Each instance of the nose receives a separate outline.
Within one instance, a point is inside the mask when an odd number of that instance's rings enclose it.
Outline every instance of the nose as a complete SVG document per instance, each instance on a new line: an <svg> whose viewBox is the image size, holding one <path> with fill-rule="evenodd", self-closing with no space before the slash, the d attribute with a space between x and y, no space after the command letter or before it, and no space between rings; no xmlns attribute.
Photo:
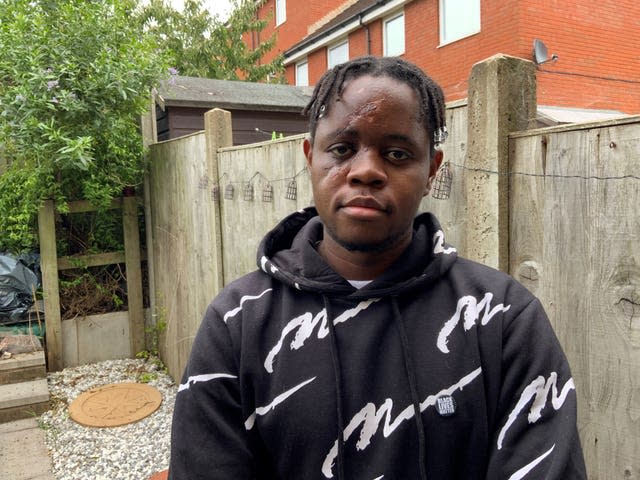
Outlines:
<svg viewBox="0 0 640 480"><path fill-rule="evenodd" d="M367 185L377 187L381 187L385 185L387 181L387 176L384 159L373 149L360 149L352 159L349 171L347 175L348 182L353 185Z"/></svg>

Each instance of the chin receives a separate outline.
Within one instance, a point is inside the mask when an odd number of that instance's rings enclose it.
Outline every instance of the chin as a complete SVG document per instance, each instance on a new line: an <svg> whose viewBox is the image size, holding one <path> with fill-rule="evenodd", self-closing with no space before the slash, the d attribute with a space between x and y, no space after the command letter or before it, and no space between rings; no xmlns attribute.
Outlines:
<svg viewBox="0 0 640 480"><path fill-rule="evenodd" d="M388 237L383 239L373 239L369 236L368 238L350 239L339 238L333 237L338 244L347 250L353 252L383 252L394 246L398 241L401 236Z"/></svg>

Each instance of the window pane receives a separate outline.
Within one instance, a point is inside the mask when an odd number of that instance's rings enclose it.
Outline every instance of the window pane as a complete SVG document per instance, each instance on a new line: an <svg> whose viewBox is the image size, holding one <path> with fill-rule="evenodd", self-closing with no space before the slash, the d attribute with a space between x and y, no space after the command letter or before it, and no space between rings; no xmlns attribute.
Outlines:
<svg viewBox="0 0 640 480"><path fill-rule="evenodd" d="M280 25L282 23L286 20L286 0L276 0L276 25Z"/></svg>
<svg viewBox="0 0 640 480"><path fill-rule="evenodd" d="M296 64L296 76L295 80L297 86L309 86L308 77L308 65L307 61Z"/></svg>
<svg viewBox="0 0 640 480"><path fill-rule="evenodd" d="M345 62L349 60L349 45L347 40L344 43L337 45L328 49L328 68L331 68L337 65Z"/></svg>
<svg viewBox="0 0 640 480"><path fill-rule="evenodd" d="M405 37L404 18L404 14L402 14L385 22L385 45L384 47L386 56L395 56L403 54L405 50Z"/></svg>
<svg viewBox="0 0 640 480"><path fill-rule="evenodd" d="M476 33L480 31L480 0L440 0L440 23L441 43L448 43Z"/></svg>

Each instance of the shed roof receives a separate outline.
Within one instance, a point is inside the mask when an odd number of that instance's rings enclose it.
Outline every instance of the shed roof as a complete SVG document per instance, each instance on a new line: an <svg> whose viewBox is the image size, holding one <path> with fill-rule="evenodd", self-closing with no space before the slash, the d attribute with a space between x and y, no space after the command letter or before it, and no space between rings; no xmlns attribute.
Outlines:
<svg viewBox="0 0 640 480"><path fill-rule="evenodd" d="M181 76L173 76L171 80L162 83L156 96L157 101L161 107L170 106L221 108L240 110L284 111L301 111L311 98L312 90L308 87L301 87L279 84L272 84L212 79Z"/></svg>

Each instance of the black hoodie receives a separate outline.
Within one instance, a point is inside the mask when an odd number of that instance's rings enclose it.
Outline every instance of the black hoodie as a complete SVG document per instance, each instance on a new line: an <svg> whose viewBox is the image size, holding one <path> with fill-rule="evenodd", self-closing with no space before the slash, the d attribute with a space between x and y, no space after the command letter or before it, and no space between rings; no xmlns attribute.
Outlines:
<svg viewBox="0 0 640 480"><path fill-rule="evenodd" d="M315 249L322 236L322 224L312 208L288 216L264 238L257 255L260 269L228 285L210 305L196 337L177 398L173 420L170 480L222 479L326 479L353 480L458 479L583 479L587 477L576 427L576 393L569 366L538 299L506 274L458 257L455 249L447 244L436 218L428 213L415 218L413 242L387 272L359 290L333 271Z"/></svg>

